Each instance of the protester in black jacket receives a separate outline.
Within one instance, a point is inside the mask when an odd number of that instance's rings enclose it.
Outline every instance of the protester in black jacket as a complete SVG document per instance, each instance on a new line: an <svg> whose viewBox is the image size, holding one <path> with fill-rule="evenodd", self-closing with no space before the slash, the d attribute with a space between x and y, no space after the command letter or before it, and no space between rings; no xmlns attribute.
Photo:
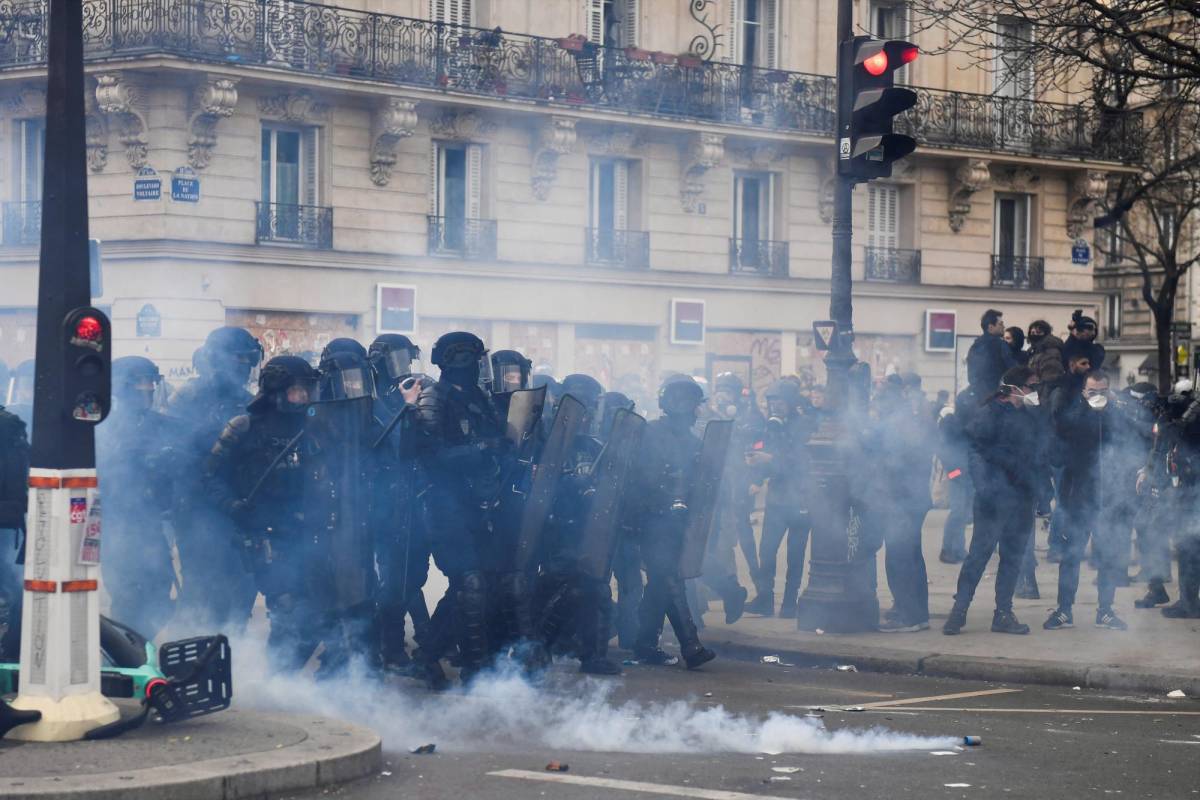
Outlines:
<svg viewBox="0 0 1200 800"><path fill-rule="evenodd" d="M1005 371L1017 365L1011 348L1002 338L1005 328L1001 312L990 308L982 315L981 322L982 335L973 342L967 355L968 383L978 397L985 397L995 392Z"/></svg>
<svg viewBox="0 0 1200 800"><path fill-rule="evenodd" d="M944 523L942 544L939 559L944 563L961 563L966 557L966 526L971 522L974 490L968 468L969 441L966 432L966 426L977 403L975 398L967 389L957 395L954 408L947 407L940 412L938 424L937 454L945 473L949 489L949 512Z"/></svg>
<svg viewBox="0 0 1200 800"><path fill-rule="evenodd" d="M969 552L960 572L954 605L942 631L949 636L959 633L966 622L966 613L985 568L998 544L1000 551L1000 562L996 577L996 607L991 628L994 633L1028 634L1029 627L1019 622L1012 610L1012 600L1021 561L1028 537L1032 534L1035 497L1044 469L1044 440L1033 408L1039 403L1037 378L1028 367L1014 367L1003 375L999 389L974 416L967 429L971 444L969 466L976 490L974 507L975 521Z"/></svg>
<svg viewBox="0 0 1200 800"><path fill-rule="evenodd" d="M1006 329L1003 336L1004 341L1008 344L1012 351L1014 359L1017 365L1024 366L1028 365L1032 352L1024 349L1026 338L1024 331L1021 328L1013 326Z"/></svg>
<svg viewBox="0 0 1200 800"><path fill-rule="evenodd" d="M1105 348L1095 341L1098 330L1096 321L1092 318L1083 315L1081 310L1077 310L1073 313L1071 332L1062 349L1063 364L1069 367L1072 357L1077 354L1088 356L1093 369L1102 369L1106 356Z"/></svg>

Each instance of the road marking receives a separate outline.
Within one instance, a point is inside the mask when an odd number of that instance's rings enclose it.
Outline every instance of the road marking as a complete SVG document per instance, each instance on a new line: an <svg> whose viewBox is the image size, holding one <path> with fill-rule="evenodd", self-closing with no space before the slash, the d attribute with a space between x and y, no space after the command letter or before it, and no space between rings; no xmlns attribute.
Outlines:
<svg viewBox="0 0 1200 800"><path fill-rule="evenodd" d="M914 698L894 699L884 701L854 705L854 709L865 710L880 708L907 707L916 704L947 700L962 699L1020 692L1023 690L1015 689L1001 688ZM787 706L791 708L804 708L808 709L823 708L832 711L845 711L850 707L842 703L841 705L813 706Z"/></svg>
<svg viewBox="0 0 1200 800"><path fill-rule="evenodd" d="M486 773L490 776L603 788L616 790L692 798L703 800L793 800L776 796L707 789L690 786L680 786L555 773L547 773L523 770L510 769Z"/></svg>
<svg viewBox="0 0 1200 800"><path fill-rule="evenodd" d="M1160 743L1169 744L1197 745L1200 745L1200 741L1186 740L1159 740Z"/></svg>
<svg viewBox="0 0 1200 800"><path fill-rule="evenodd" d="M1071 715L1137 715L1160 716L1200 716L1200 711L1135 710L1079 709L1034 709L1012 708L979 708L957 707L928 707L912 708L890 707L887 711L913 711L998 713L1062 714Z"/></svg>

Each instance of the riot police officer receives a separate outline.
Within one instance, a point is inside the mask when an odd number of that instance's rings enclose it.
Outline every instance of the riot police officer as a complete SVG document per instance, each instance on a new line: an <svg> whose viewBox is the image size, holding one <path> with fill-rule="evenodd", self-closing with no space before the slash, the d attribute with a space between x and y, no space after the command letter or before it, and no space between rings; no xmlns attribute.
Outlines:
<svg viewBox="0 0 1200 800"><path fill-rule="evenodd" d="M106 530L102 568L106 588L112 600L111 616L151 640L166 623L174 610L170 592L175 583L175 571L166 526L172 510L181 433L178 423L154 409L163 377L152 360L139 356L127 356L112 361L113 411L97 431L97 463L103 499L103 510Z"/></svg>
<svg viewBox="0 0 1200 800"><path fill-rule="evenodd" d="M192 359L198 377L179 389L171 399L166 414L180 421L185 439L181 462L177 516L182 522L177 540L182 575L176 620L187 620L201 632L213 629L240 629L249 618L256 596L253 578L246 572L231 521L205 499L199 480L202 465L228 421L243 414L253 398L247 387L264 354L261 345L247 330L235 327L221 327L211 331Z"/></svg>
<svg viewBox="0 0 1200 800"><path fill-rule="evenodd" d="M482 340L468 332L451 332L440 337L434 345L431 361L442 370L438 382L422 390L417 400L421 461L430 483L426 504L432 527L431 543L435 563L450 580L447 596L434 613L434 623L451 615L461 661L461 677L468 682L483 668L489 651L487 637L487 591L482 554L490 529L489 517L499 494L501 467L506 451L503 423L486 389L491 364ZM446 632L437 624L431 625L432 642L420 646L432 661L448 648L438 641Z"/></svg>
<svg viewBox="0 0 1200 800"><path fill-rule="evenodd" d="M659 644L665 615L670 620L688 668L694 669L715 658L715 654L700 643L695 622L687 605L680 560L689 510L686 502L690 488L695 484L702 442L693 432L704 397L702 388L689 376L675 376L660 387L658 402L664 416L647 424L640 458L634 465L633 496L641 503L638 536L647 579L639 614L639 629L634 654L642 663L668 665L679 661L661 650Z"/></svg>
<svg viewBox="0 0 1200 800"><path fill-rule="evenodd" d="M492 380L491 389L498 411L503 418L508 412L508 402L512 392L530 388L532 362L518 351L512 350L500 350L492 354Z"/></svg>
<svg viewBox="0 0 1200 800"><path fill-rule="evenodd" d="M374 374L375 392L374 419L387 436L375 449L381 451L373 491L373 510L376 554L380 583L377 611L378 640L384 668L402 674L411 671L411 660L405 648L405 618L411 618L416 632L421 636L429 622L429 614L422 591L428 576L430 549L417 494L420 480L417 458L417 399L422 388L433 385L433 380L421 375L420 350L408 337L398 334L381 334L368 348L368 359Z"/></svg>
<svg viewBox="0 0 1200 800"><path fill-rule="evenodd" d="M325 560L315 558L312 522L305 519L305 495L312 487L311 474L313 451L304 440L306 412L317 391L319 375L306 361L296 356L276 356L264 366L259 379L259 391L245 413L230 420L205 463L202 478L211 502L235 521L257 590L264 594L271 625L266 647L278 670L299 670L327 634L321 627L326 618L322 611L329 603L330 580Z"/></svg>

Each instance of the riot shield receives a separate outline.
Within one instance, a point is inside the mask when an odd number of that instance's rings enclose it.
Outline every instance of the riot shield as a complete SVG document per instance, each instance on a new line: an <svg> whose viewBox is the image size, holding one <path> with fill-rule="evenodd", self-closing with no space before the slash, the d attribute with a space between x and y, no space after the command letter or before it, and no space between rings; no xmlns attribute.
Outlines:
<svg viewBox="0 0 1200 800"><path fill-rule="evenodd" d="M608 579L618 538L618 524L626 477L641 443L646 423L642 417L623 407L615 413L609 440L593 468L590 500L579 538L580 569L585 575L603 581Z"/></svg>
<svg viewBox="0 0 1200 800"><path fill-rule="evenodd" d="M710 421L706 427L699 459L688 494L688 517L685 529L680 561L682 577L686 579L697 578L702 574L702 564L715 514L722 474L734 424L732 420Z"/></svg>
<svg viewBox="0 0 1200 800"><path fill-rule="evenodd" d="M371 598L374 585L373 546L370 515L371 503L369 458L376 426L373 420L371 397L360 398L316 403L309 407L306 420L306 438L314 452L313 478L316 486L305 495L305 519L320 543L321 549L310 573L314 592L328 592L333 611L355 607Z"/></svg>
<svg viewBox="0 0 1200 800"><path fill-rule="evenodd" d="M545 404L546 386L533 389L521 390L510 393L505 435L515 447L518 453L524 455L531 447Z"/></svg>
<svg viewBox="0 0 1200 800"><path fill-rule="evenodd" d="M531 569L540 551L543 534L551 510L567 456L586 414L584 406L572 396L564 395L559 401L554 420L535 467L528 494L520 517L514 562L515 570L526 571Z"/></svg>

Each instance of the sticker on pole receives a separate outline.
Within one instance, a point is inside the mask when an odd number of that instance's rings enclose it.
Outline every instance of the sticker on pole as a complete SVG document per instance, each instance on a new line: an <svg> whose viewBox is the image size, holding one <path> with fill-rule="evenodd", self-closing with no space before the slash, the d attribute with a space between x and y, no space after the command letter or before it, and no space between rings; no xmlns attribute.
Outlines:
<svg viewBox="0 0 1200 800"><path fill-rule="evenodd" d="M87 504L86 498L82 497L72 497L70 500L70 506L69 521L71 525L78 525L83 523L85 519Z"/></svg>
<svg viewBox="0 0 1200 800"><path fill-rule="evenodd" d="M87 501L88 509L86 517L86 523L80 543L78 563L87 566L92 566L100 564L101 522L101 509L100 498L98 490L89 490Z"/></svg>
<svg viewBox="0 0 1200 800"><path fill-rule="evenodd" d="M840 139L839 144L839 160L849 160L851 157L851 140L848 136Z"/></svg>

